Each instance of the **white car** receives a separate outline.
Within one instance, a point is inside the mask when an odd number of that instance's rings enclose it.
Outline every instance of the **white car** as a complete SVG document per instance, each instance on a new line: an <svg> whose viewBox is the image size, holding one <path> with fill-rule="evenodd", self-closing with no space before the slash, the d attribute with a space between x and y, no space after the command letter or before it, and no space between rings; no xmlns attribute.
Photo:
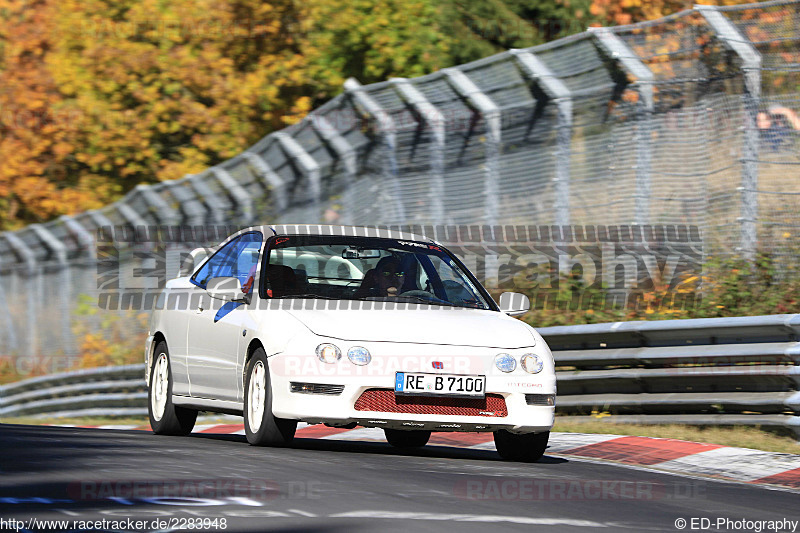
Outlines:
<svg viewBox="0 0 800 533"><path fill-rule="evenodd" d="M224 242L188 276L168 281L153 314L145 351L151 427L156 434L189 434L200 410L243 416L247 440L254 445L286 446L292 441L298 421L347 428L359 426L383 428L389 444L400 447L425 446L432 431L493 432L497 450L505 459L535 461L543 455L554 419L556 384L552 354L542 337L530 326L512 317L528 311L530 301L521 294L503 293L499 307L458 258L437 242L422 236L371 228L332 226L256 226L237 232Z"/></svg>

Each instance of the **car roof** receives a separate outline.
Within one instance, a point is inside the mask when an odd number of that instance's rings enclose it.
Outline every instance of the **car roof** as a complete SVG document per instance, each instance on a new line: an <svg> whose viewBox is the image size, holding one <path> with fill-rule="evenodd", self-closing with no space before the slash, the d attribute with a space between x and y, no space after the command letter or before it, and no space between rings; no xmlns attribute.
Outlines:
<svg viewBox="0 0 800 533"><path fill-rule="evenodd" d="M384 238L434 243L435 241L422 235L400 230L400 227L392 228L384 226L357 226L297 224L290 225L266 225L247 228L236 233L244 233L248 231L259 230L266 235L305 235L338 236L367 237Z"/></svg>

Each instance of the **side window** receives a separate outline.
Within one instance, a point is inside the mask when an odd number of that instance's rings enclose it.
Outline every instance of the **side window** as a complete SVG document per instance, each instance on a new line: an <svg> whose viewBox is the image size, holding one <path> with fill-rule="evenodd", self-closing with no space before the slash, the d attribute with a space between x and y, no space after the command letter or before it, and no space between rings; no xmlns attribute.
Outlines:
<svg viewBox="0 0 800 533"><path fill-rule="evenodd" d="M191 282L205 290L208 281L215 277L237 277L246 293L251 292L258 260L259 252L263 238L260 232L250 232L242 235L231 241L213 255L192 278Z"/></svg>

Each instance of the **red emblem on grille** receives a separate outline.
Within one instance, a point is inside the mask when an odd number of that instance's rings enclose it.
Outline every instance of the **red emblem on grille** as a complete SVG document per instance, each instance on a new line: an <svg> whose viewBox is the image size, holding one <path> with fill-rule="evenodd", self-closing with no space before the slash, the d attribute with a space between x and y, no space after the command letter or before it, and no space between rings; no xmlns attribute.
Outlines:
<svg viewBox="0 0 800 533"><path fill-rule="evenodd" d="M434 361L432 362L432 366L434 369L438 369L440 370L444 368L443 362L439 361Z"/></svg>

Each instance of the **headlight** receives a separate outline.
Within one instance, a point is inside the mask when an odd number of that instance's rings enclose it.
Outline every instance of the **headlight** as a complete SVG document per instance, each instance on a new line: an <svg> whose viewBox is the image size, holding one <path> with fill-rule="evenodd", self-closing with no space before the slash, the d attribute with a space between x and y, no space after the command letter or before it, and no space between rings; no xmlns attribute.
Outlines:
<svg viewBox="0 0 800 533"><path fill-rule="evenodd" d="M506 353L500 353L495 358L495 364L498 369L506 373L514 371L516 367L516 360L510 355Z"/></svg>
<svg viewBox="0 0 800 533"><path fill-rule="evenodd" d="M365 348L356 346L349 349L347 353L348 359L354 364L362 366L370 363L371 359L371 355L369 351Z"/></svg>
<svg viewBox="0 0 800 533"><path fill-rule="evenodd" d="M534 354L525 354L520 358L521 365L524 370L529 373L535 374L540 372L543 367L543 363L542 359L538 356Z"/></svg>
<svg viewBox="0 0 800 533"><path fill-rule="evenodd" d="M335 345L325 343L327 344L320 344L316 349L316 354L319 360L325 363L336 363L341 357L341 352L339 348Z"/></svg>

